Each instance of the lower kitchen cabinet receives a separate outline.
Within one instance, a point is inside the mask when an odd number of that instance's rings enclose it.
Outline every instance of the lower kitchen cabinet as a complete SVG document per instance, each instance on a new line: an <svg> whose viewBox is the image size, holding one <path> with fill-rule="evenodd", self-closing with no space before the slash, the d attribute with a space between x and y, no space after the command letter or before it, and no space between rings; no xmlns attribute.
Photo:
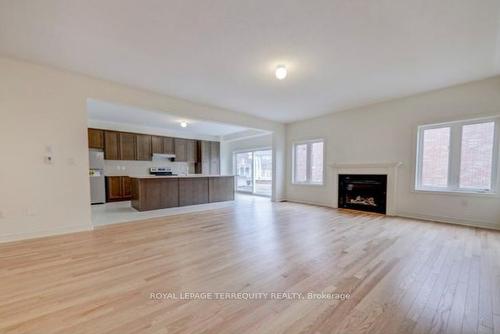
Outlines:
<svg viewBox="0 0 500 334"><path fill-rule="evenodd" d="M209 195L209 183L208 178L201 178L179 178L179 206L193 205L198 204L208 203Z"/></svg>
<svg viewBox="0 0 500 334"><path fill-rule="evenodd" d="M179 180L176 178L132 178L132 196L131 205L139 211L143 211L161 209L175 207L179 207Z"/></svg>
<svg viewBox="0 0 500 334"><path fill-rule="evenodd" d="M143 211L161 209L182 206L234 200L234 176L220 176L174 177L176 176L154 177L146 176L144 177L131 177L132 189L132 195L131 206L139 211Z"/></svg>
<svg viewBox="0 0 500 334"><path fill-rule="evenodd" d="M228 201L234 200L234 176L222 176L220 177L213 177L209 178L209 203L215 202Z"/></svg>
<svg viewBox="0 0 500 334"><path fill-rule="evenodd" d="M126 201L131 199L131 179L127 176L106 176L106 202L121 201Z"/></svg>

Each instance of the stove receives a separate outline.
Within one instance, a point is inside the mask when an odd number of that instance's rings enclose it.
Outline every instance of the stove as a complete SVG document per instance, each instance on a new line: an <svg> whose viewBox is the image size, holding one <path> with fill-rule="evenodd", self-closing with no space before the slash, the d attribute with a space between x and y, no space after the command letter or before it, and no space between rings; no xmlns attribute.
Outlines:
<svg viewBox="0 0 500 334"><path fill-rule="evenodd" d="M153 167L149 168L149 174L157 176L176 176L176 174L173 174L170 167Z"/></svg>

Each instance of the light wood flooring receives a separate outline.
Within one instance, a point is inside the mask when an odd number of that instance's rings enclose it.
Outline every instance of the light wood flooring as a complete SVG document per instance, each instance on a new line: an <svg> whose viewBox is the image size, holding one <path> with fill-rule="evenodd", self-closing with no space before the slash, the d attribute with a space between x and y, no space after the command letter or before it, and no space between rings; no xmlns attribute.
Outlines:
<svg viewBox="0 0 500 334"><path fill-rule="evenodd" d="M246 199L226 208L167 217L159 219L110 226L93 231L0 245L0 333L72 334L87 333L169 333L500 333L500 232L353 212L289 203L271 203L267 201ZM211 292L346 292L352 294L348 300L268 300L152 300L151 292Z"/></svg>

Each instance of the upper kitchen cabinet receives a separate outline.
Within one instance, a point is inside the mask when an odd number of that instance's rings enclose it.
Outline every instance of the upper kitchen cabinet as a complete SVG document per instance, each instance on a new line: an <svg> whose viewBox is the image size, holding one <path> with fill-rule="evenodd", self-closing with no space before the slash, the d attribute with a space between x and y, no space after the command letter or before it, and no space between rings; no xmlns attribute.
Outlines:
<svg viewBox="0 0 500 334"><path fill-rule="evenodd" d="M197 162L195 168L196 173L207 175L216 175L220 174L220 142L202 141L198 141L197 146L198 147L197 154Z"/></svg>
<svg viewBox="0 0 500 334"><path fill-rule="evenodd" d="M103 130L95 129L90 129L89 127L88 132L88 146L89 148L98 149L104 149L104 132Z"/></svg>
<svg viewBox="0 0 500 334"><path fill-rule="evenodd" d="M120 160L120 147L119 145L120 141L120 137L118 132L105 130L104 133L104 158L107 160Z"/></svg>
<svg viewBox="0 0 500 334"><path fill-rule="evenodd" d="M197 144L198 148L197 152L198 156L197 163L195 167L195 172L198 174L210 175L210 142L208 141L198 141Z"/></svg>
<svg viewBox="0 0 500 334"><path fill-rule="evenodd" d="M133 133L128 133L120 132L120 141L119 145L120 149L120 160L136 160L136 137Z"/></svg>
<svg viewBox="0 0 500 334"><path fill-rule="evenodd" d="M152 143L151 145L152 149L152 154L163 154L164 152L164 137L158 136L153 136L151 137Z"/></svg>
<svg viewBox="0 0 500 334"><path fill-rule="evenodd" d="M197 146L197 141L195 140L187 140L186 150L187 162L189 162L194 163L198 161Z"/></svg>
<svg viewBox="0 0 500 334"><path fill-rule="evenodd" d="M166 154L175 154L175 151L174 138L170 137L163 137L163 153Z"/></svg>
<svg viewBox="0 0 500 334"><path fill-rule="evenodd" d="M175 147L175 153L176 157L175 160L179 162L186 162L187 160L187 140L182 138L176 138L174 139Z"/></svg>
<svg viewBox="0 0 500 334"><path fill-rule="evenodd" d="M152 136L152 154L175 154L174 139L174 138L169 137L157 136Z"/></svg>
<svg viewBox="0 0 500 334"><path fill-rule="evenodd" d="M202 158L204 159L204 169L209 168L203 174L218 174L218 168L213 167L213 172L209 170L211 165L215 166L219 163L212 160L211 150L218 156L219 149L218 142L199 141L191 139L166 137L162 136L123 132L107 130L88 129L89 144L89 148L104 148L105 156L105 160L133 160L148 161L152 160L153 154L176 154L175 161L182 162L195 163L198 165ZM209 154L199 154L200 149L198 145L202 145L205 150Z"/></svg>
<svg viewBox="0 0 500 334"><path fill-rule="evenodd" d="M152 136L148 135L138 134L139 135L135 135L136 143L136 160L142 160L146 161L152 159Z"/></svg>
<svg viewBox="0 0 500 334"><path fill-rule="evenodd" d="M220 173L220 142L211 142L210 163L210 174L213 175L219 175Z"/></svg>

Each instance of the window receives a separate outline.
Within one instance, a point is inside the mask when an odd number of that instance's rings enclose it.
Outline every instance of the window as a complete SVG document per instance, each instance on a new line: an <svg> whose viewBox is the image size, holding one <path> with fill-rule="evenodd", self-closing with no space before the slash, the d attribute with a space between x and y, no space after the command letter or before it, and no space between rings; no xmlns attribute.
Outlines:
<svg viewBox="0 0 500 334"><path fill-rule="evenodd" d="M497 158L498 154L498 138L497 131L499 120L495 119L464 121L433 125L420 126L418 132L416 190L424 190L466 192L495 192L495 187Z"/></svg>
<svg viewBox="0 0 500 334"><path fill-rule="evenodd" d="M304 184L323 185L324 166L324 142L321 140L316 140L312 141L304 142L294 144L293 149L293 183L300 184Z"/></svg>
<svg viewBox="0 0 500 334"><path fill-rule="evenodd" d="M447 187L448 183L449 161L450 127L443 127L445 128L428 129L423 131L422 164L422 186L431 187Z"/></svg>

